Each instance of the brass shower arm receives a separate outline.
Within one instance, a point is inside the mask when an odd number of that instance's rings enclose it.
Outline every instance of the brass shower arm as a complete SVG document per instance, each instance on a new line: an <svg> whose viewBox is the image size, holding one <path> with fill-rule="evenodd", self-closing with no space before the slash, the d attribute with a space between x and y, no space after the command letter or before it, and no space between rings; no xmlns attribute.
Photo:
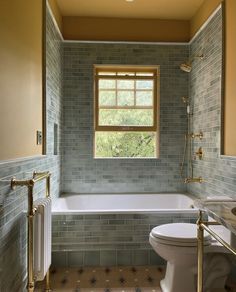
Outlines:
<svg viewBox="0 0 236 292"><path fill-rule="evenodd" d="M189 61L191 63L196 59L200 59L200 60L204 59L204 54L200 54L198 55L192 56Z"/></svg>

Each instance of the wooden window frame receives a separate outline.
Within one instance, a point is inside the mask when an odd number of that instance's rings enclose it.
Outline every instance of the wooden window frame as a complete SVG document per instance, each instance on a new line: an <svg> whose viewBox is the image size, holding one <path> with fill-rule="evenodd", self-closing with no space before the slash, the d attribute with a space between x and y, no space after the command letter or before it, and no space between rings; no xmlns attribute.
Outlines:
<svg viewBox="0 0 236 292"><path fill-rule="evenodd" d="M94 99L94 115L95 113L94 125L95 131L104 131L102 132L111 131L118 132L122 131L131 132L158 132L159 110L160 106L159 105L159 81L160 71L158 65L154 66L138 66L132 65L128 66L110 65L94 65L94 84L95 88ZM139 109L137 108L143 109L147 108L148 109L153 108L153 125L151 126L103 126L99 125L99 107L99 79L104 79L127 80L153 80L154 87L152 91L153 91L153 106L139 106L141 107L133 106L126 106L124 107L120 106L116 106L112 108L119 109ZM135 74L134 76L110 75L99 75L100 72L116 72L116 74L120 72L148 73L152 73L152 76L138 76ZM111 110L112 106L104 106L101 108L107 108ZM126 92L130 90L125 89ZM143 91L148 91L147 89Z"/></svg>

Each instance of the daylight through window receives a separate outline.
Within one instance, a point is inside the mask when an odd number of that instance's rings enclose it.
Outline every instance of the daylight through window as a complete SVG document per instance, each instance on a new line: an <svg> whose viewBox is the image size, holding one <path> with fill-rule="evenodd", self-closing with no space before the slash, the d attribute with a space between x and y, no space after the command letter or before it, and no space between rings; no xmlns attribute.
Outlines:
<svg viewBox="0 0 236 292"><path fill-rule="evenodd" d="M157 132L159 106L158 101L158 72L158 67L133 67L123 66L119 67L103 66L95 66L95 158L157 158L158 130Z"/></svg>

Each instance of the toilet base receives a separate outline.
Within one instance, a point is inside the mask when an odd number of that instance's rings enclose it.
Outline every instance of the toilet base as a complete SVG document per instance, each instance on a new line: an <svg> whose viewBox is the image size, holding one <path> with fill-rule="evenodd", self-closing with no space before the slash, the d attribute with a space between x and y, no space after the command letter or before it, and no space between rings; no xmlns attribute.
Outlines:
<svg viewBox="0 0 236 292"><path fill-rule="evenodd" d="M160 283L161 288L163 292L196 292L196 284L195 286L196 281L195 278L194 267L188 267L186 270L186 266L178 266L169 262L167 264L167 268L166 272L165 277Z"/></svg>
<svg viewBox="0 0 236 292"><path fill-rule="evenodd" d="M197 288L197 261L187 263L182 261L182 264L167 262L167 267L164 279L159 283L163 292L196 292ZM224 290L225 283L228 275L231 269L231 263L230 259L226 255L220 254L206 254L204 262L204 287L203 291L210 292L215 290L215 288Z"/></svg>

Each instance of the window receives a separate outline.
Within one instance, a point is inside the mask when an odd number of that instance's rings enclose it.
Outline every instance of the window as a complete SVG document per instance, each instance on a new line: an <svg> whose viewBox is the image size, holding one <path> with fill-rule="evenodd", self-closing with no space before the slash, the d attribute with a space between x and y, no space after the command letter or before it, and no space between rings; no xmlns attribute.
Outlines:
<svg viewBox="0 0 236 292"><path fill-rule="evenodd" d="M95 66L95 158L153 158L157 157L157 145L158 135L157 130L159 106L158 101L158 66L150 67L145 66L139 67L121 66L117 67L109 66Z"/></svg>

